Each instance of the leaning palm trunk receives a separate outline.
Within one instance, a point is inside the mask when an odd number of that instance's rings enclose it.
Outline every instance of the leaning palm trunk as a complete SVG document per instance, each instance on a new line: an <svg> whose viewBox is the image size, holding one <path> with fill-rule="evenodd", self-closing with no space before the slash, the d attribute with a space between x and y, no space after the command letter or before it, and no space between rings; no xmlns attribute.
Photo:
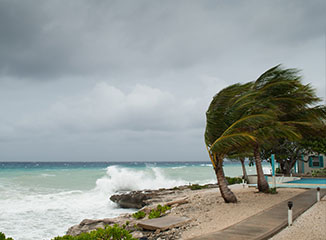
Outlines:
<svg viewBox="0 0 326 240"><path fill-rule="evenodd" d="M260 192L265 192L265 193L269 192L269 187L268 183L265 178L264 175L262 167L260 154L259 151L259 147L257 146L255 146L254 151L254 156L256 168L257 174L257 183L259 191Z"/></svg>
<svg viewBox="0 0 326 240"><path fill-rule="evenodd" d="M226 203L236 203L237 201L237 199L233 192L228 188L228 183L225 177L223 167L223 159L219 158L217 158L215 162L216 163L214 168L217 178L218 184L221 194L223 198Z"/></svg>
<svg viewBox="0 0 326 240"><path fill-rule="evenodd" d="M244 161L246 160L242 157L240 157L240 161L242 166L243 175L243 179L247 182L248 182L248 177L245 166Z"/></svg>

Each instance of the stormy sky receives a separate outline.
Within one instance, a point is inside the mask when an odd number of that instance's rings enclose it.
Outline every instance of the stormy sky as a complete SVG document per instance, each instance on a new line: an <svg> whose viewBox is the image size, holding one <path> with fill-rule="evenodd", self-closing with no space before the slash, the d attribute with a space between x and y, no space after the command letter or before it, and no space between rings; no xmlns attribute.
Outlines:
<svg viewBox="0 0 326 240"><path fill-rule="evenodd" d="M219 0L183 1L124 0L64 1L31 0L27 1L0 0L0 105L2 112L0 120L0 161L208 161L203 138L205 123L205 112L214 94L230 84L254 80L262 73L271 67L281 63L285 68L301 68L305 83L310 83L316 88L318 96L325 98L325 22L326 3L322 0L252 1Z"/></svg>

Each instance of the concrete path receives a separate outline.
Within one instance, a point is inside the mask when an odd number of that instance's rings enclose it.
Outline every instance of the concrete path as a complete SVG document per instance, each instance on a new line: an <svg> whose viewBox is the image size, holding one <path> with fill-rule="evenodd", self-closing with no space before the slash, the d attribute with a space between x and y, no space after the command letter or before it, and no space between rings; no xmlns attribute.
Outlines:
<svg viewBox="0 0 326 240"><path fill-rule="evenodd" d="M295 219L314 204L317 200L316 193L316 189L311 189L292 198L278 204L268 209L246 219L240 222L222 230L214 233L212 233L191 239L194 240L260 240L267 239L271 237L282 229L286 227L288 223L288 209L287 202L292 200L293 204L293 220ZM321 193L321 198L326 194L326 190L322 188Z"/></svg>

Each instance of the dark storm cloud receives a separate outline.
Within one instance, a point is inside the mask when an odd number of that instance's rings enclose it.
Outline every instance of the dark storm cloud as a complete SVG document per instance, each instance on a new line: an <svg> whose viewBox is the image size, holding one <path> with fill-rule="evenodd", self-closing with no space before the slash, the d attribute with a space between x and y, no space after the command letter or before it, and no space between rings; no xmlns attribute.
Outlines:
<svg viewBox="0 0 326 240"><path fill-rule="evenodd" d="M118 76L132 74L147 75L163 74L167 71L175 71L192 68L206 63L223 64L223 59L244 48L263 43L276 47L287 45L298 44L321 35L324 28L324 17L325 3L321 1L183 1L37 1L23 1L1 0L0 5L0 51L0 73L4 76L20 77L45 80L66 76L95 75L109 75ZM271 51L267 47L266 55ZM253 56L261 54L253 52Z"/></svg>

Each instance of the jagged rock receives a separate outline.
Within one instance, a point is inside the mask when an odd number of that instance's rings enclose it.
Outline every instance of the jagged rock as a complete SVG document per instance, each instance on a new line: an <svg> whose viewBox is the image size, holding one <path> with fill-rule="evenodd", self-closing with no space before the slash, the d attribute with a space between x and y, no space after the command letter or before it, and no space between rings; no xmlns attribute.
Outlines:
<svg viewBox="0 0 326 240"><path fill-rule="evenodd" d="M133 191L133 192L122 194L112 195L110 198L110 200L116 203L122 208L135 208L139 209L143 207L148 204L144 201L151 197L151 194L144 193L140 191Z"/></svg>
<svg viewBox="0 0 326 240"><path fill-rule="evenodd" d="M118 204L122 208L134 208L139 209L145 206L150 205L157 203L163 202L167 203L171 202L170 206L173 205L174 194L184 191L189 190L189 186L185 185L186 186L181 186L170 189L149 190L139 191L132 191L128 193L119 194L111 195L110 200ZM207 184L204 188L215 188L218 186L215 184ZM176 204L184 204L188 200L181 200L184 202L176 202Z"/></svg>

